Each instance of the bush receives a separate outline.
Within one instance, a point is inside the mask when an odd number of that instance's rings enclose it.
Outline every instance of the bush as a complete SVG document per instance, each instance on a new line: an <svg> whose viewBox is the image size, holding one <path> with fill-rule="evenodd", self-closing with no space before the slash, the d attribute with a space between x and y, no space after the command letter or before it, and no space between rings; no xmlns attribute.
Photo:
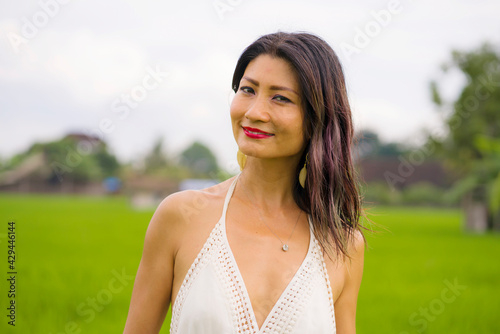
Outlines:
<svg viewBox="0 0 500 334"><path fill-rule="evenodd" d="M361 190L363 197L363 202L368 204L391 205L401 204L401 194L399 190L389 187L388 183L380 182L373 182L371 183L362 185Z"/></svg>
<svg viewBox="0 0 500 334"><path fill-rule="evenodd" d="M435 205L439 206L445 204L444 199L444 190L430 183L426 182L421 182L410 186L404 189L403 194L403 203L413 205Z"/></svg>
<svg viewBox="0 0 500 334"><path fill-rule="evenodd" d="M427 182L416 183L401 190L395 189L383 182L375 182L363 185L361 190L364 202L368 204L372 203L379 205L422 205L443 206L456 205L457 202L451 200L447 190L441 188Z"/></svg>

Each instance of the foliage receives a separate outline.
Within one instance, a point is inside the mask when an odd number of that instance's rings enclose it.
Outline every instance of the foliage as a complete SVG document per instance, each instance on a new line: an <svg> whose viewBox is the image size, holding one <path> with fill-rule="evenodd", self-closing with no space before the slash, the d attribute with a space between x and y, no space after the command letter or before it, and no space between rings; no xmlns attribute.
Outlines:
<svg viewBox="0 0 500 334"><path fill-rule="evenodd" d="M2 165L0 171L3 171L12 170L19 166L25 159L33 153L32 151L33 147L37 144L34 144L31 148L24 152L18 153L13 156L10 158L5 160Z"/></svg>
<svg viewBox="0 0 500 334"><path fill-rule="evenodd" d="M477 50L469 52L454 51L450 62L443 67L445 74L452 68L459 70L466 77L466 83L456 101L444 101L439 91L439 85L436 81L431 83L432 98L445 117L448 133L445 138L433 138L429 139L436 145L440 156L444 157L447 164L460 178L455 187L455 196L461 197L468 193L473 193L481 201L488 203L492 213L498 211L499 203L500 181L496 181L500 176L500 145L498 140L500 133L500 55L490 44L485 44Z"/></svg>
<svg viewBox="0 0 500 334"><path fill-rule="evenodd" d="M59 140L43 143L34 143L29 149L14 156L6 161L0 160L0 171L12 170L17 168L29 157L38 153L43 153L52 174L48 179L56 182L68 179L78 182L98 181L110 176L132 177L138 173L176 180L180 180L188 178L208 178L222 180L227 179L230 175L225 171L219 169L215 155L206 145L196 141L189 146L181 153L179 162L170 158L164 151L162 137L156 140L150 152L142 159L135 162L142 166L134 169L131 164L122 166L114 155L109 152L105 143L97 140L86 140L84 145L69 135Z"/></svg>
<svg viewBox="0 0 500 334"><path fill-rule="evenodd" d="M403 197L402 201L406 204L421 205L441 205L445 204L444 197L445 191L427 182L422 182L410 186L404 189L403 193Z"/></svg>
<svg viewBox="0 0 500 334"><path fill-rule="evenodd" d="M357 156L361 158L372 157L396 157L401 155L406 152L406 148L398 143L383 143L376 132L369 130L362 130L356 134L355 142L356 146Z"/></svg>
<svg viewBox="0 0 500 334"><path fill-rule="evenodd" d="M179 159L169 158L163 147L163 139L159 138L154 144L151 150L141 162L140 173L160 177L169 178L175 180L182 180L188 178L209 178L221 180L226 179L227 172L219 170L215 156L208 147L200 142L196 141L191 144L181 152Z"/></svg>
<svg viewBox="0 0 500 334"><path fill-rule="evenodd" d="M362 190L363 198L366 205L376 204L381 205L434 206L457 206L461 198L455 194L455 189L448 190L436 186L427 182L421 182L410 185L402 189L391 187L386 182L373 182L363 185Z"/></svg>
<svg viewBox="0 0 500 334"><path fill-rule="evenodd" d="M115 156L108 152L106 143L97 141L86 141L85 145L79 145L79 141L69 137L65 137L59 140L43 143L35 143L29 149L14 156L8 162L5 169L14 169L23 163L28 157L38 153L43 153L46 159L48 166L52 171L51 179L55 180L70 179L74 181L80 182L100 180L108 176L116 175L119 171L120 165Z"/></svg>
<svg viewBox="0 0 500 334"><path fill-rule="evenodd" d="M148 153L144 160L144 171L148 174L152 174L159 171L159 170L167 168L169 165L166 155L163 150L163 138L158 138L154 144L152 149L150 153Z"/></svg>
<svg viewBox="0 0 500 334"><path fill-rule="evenodd" d="M370 205L370 204L395 205L400 204L402 195L400 191L393 187L389 187L386 182L374 182L367 184L363 184L361 191L363 197L364 203Z"/></svg>
<svg viewBox="0 0 500 334"><path fill-rule="evenodd" d="M215 178L218 172L218 167L216 158L209 148L200 142L196 141L193 143L181 153L180 160L181 164L189 168L196 176L201 177L208 177Z"/></svg>
<svg viewBox="0 0 500 334"><path fill-rule="evenodd" d="M99 167L100 167L103 176L105 177L117 175L120 168L120 164L115 156L108 152L105 146L99 147L95 153L95 158Z"/></svg>

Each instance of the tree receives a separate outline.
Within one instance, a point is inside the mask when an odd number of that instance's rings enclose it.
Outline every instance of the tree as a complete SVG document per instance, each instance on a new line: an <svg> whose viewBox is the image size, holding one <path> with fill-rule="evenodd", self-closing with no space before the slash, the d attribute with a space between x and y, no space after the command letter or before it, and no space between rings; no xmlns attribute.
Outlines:
<svg viewBox="0 0 500 334"><path fill-rule="evenodd" d="M115 176L120 168L120 165L116 157L108 152L106 146L102 145L102 146L98 148L95 154L95 158L101 170L104 177Z"/></svg>
<svg viewBox="0 0 500 334"><path fill-rule="evenodd" d="M500 152L500 80L500 55L490 44L485 44L476 50L470 52L452 51L452 59L442 67L445 76L452 69L458 70L465 76L466 82L456 101L445 101L439 90L440 84L434 80L430 85L433 101L443 114L448 132L444 138L430 138L445 161L449 169L455 173L460 178L454 188L456 195L461 197L466 213L466 223L468 228L476 230L484 230L490 228L500 228Z"/></svg>
<svg viewBox="0 0 500 334"><path fill-rule="evenodd" d="M102 172L93 152L89 154L82 154L78 149L78 142L71 138L63 138L59 140L45 143L34 143L25 155L30 155L37 152L43 152L52 171L52 175L51 180L55 182L62 182L63 180L81 182L95 181L102 178Z"/></svg>
<svg viewBox="0 0 500 334"><path fill-rule="evenodd" d="M94 141L90 138L83 138L78 139L79 134L71 134L61 139L43 143L35 143L27 150L12 157L6 165L6 170L13 170L17 168L30 157L36 154L43 154L48 168L51 174L49 178L50 182L61 182L65 181L74 182L79 182L98 181L108 176L116 175L118 173L120 166L115 156L108 152L106 144L101 141Z"/></svg>
<svg viewBox="0 0 500 334"><path fill-rule="evenodd" d="M204 176L214 177L217 173L219 168L218 167L217 161L215 156L208 147L201 143L196 141L184 150L181 154L180 160L181 164L189 168L197 177Z"/></svg>
<svg viewBox="0 0 500 334"><path fill-rule="evenodd" d="M144 168L145 172L151 174L159 171L166 168L168 165L168 161L166 156L163 150L163 138L158 138L155 143L151 152L145 157L144 162Z"/></svg>
<svg viewBox="0 0 500 334"><path fill-rule="evenodd" d="M378 157L395 157L399 156L403 154L407 151L401 144L392 142L388 143L384 143L380 140L379 136L376 132L369 130L362 130L356 134L355 142L356 144L357 155L359 158Z"/></svg>

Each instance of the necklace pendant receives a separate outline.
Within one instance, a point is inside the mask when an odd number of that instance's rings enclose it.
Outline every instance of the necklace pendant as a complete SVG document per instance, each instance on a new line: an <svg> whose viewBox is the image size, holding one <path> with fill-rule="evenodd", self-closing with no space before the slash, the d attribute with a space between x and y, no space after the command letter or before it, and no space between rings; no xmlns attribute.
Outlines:
<svg viewBox="0 0 500 334"><path fill-rule="evenodd" d="M289 248L287 244L283 244L282 249L284 252L288 251Z"/></svg>

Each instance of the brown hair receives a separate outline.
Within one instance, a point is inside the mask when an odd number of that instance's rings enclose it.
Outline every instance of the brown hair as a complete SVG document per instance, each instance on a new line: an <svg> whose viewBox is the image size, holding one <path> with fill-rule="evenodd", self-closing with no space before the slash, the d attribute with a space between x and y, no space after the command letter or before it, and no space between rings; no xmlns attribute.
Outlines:
<svg viewBox="0 0 500 334"><path fill-rule="evenodd" d="M325 252L331 257L334 253L350 256L347 251L349 241L353 238L355 230L360 230L361 202L351 154L353 135L353 126L342 67L336 54L326 42L317 36L307 33L292 33L279 32L262 36L244 50L237 63L232 80L232 89L237 92L240 81L248 64L259 55L265 54L285 60L290 63L295 70L298 77L305 115L303 124L306 149L296 169L296 175L293 193L297 205L311 216L315 235ZM307 175L304 189L298 183L298 174L306 159L308 154Z"/></svg>

